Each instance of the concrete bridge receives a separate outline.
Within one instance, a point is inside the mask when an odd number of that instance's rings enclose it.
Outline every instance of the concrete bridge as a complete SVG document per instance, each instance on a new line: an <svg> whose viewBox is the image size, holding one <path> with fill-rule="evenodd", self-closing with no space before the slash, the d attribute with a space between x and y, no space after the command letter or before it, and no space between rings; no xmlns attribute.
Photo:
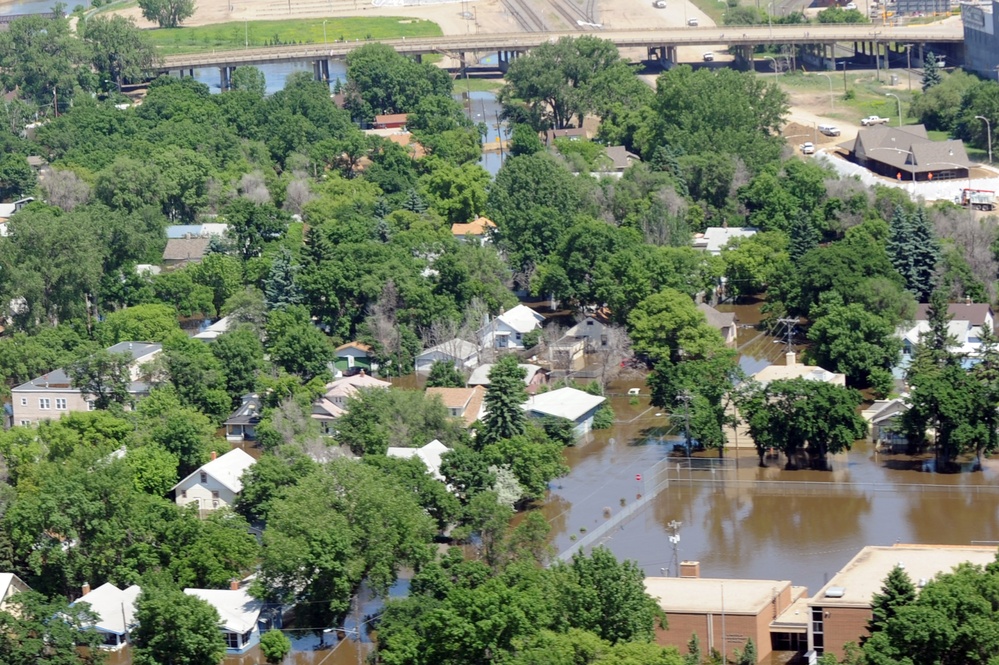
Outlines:
<svg viewBox="0 0 999 665"><path fill-rule="evenodd" d="M748 61L755 46L792 44L804 48L819 58L833 58L835 44L853 43L855 52L868 55L887 52L887 45L911 44L921 47L932 44L934 52L958 57L963 43L963 27L957 22L906 27L877 26L869 24L845 24L750 26L730 26L643 30L583 32L555 32L455 35L429 38L380 40L400 53L418 58L428 54L446 54L471 65L477 53L498 53L500 69L504 69L511 59L544 43L565 36L592 35L611 41L619 48L647 48L650 59L676 61L675 50L681 46L726 46ZM328 79L328 60L342 59L351 51L369 42L356 41L321 44L278 46L165 57L157 71L165 72L178 71L182 74L194 69L219 67L223 88L227 88L232 69L241 65L255 65L296 61L312 61L317 80Z"/></svg>

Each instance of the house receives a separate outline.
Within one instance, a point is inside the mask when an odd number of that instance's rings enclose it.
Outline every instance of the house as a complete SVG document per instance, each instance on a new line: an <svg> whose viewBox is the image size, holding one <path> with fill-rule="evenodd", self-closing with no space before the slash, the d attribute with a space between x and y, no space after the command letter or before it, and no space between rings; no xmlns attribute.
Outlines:
<svg viewBox="0 0 999 665"><path fill-rule="evenodd" d="M22 592L29 591L30 587L15 574L9 573L0 573L0 611L10 611L10 600L16 594Z"/></svg>
<svg viewBox="0 0 999 665"><path fill-rule="evenodd" d="M57 419L65 413L89 411L94 410L92 396L83 394L80 389L72 387L72 380L65 370L57 369L18 386L11 390L12 422L17 425L32 425L44 420ZM111 354L126 354L131 355L129 393L134 400L149 394L150 387L143 377L143 366L155 358L163 350L160 344L141 342L121 342L106 349Z"/></svg>
<svg viewBox="0 0 999 665"><path fill-rule="evenodd" d="M212 240L208 237L190 237L177 239L168 239L162 257L163 265L168 266L179 266L194 262L201 262Z"/></svg>
<svg viewBox="0 0 999 665"><path fill-rule="evenodd" d="M735 347L737 338L737 327L735 321L735 314L730 312L721 312L705 303L698 303L697 308L704 314L707 321L708 325L718 330L722 336L726 346Z"/></svg>
<svg viewBox="0 0 999 665"><path fill-rule="evenodd" d="M831 372L820 367L800 364L796 362L796 353L788 352L785 356L785 365L771 364L753 375L753 379L764 386L775 380L803 379L833 384L846 387L846 378L845 374Z"/></svg>
<svg viewBox="0 0 999 665"><path fill-rule="evenodd" d="M581 140L588 140L588 136L586 132L583 128L567 128L563 129L549 129L541 135L546 148L552 148L555 144L555 140L564 138L572 141Z"/></svg>
<svg viewBox="0 0 999 665"><path fill-rule="evenodd" d="M593 353L607 347L608 341L606 330L608 326L595 315L587 313L584 319L566 331L565 337L580 340L584 343L584 351L587 353Z"/></svg>
<svg viewBox="0 0 999 665"><path fill-rule="evenodd" d="M220 456L213 452L211 460L172 487L177 505L182 507L194 503L202 515L225 506L231 506L242 489L241 477L255 463L255 459L240 448L235 448Z"/></svg>
<svg viewBox="0 0 999 665"><path fill-rule="evenodd" d="M617 145L619 146L609 146L605 149L605 153L610 163L610 170L617 172L623 172L634 163L642 161L639 156L627 150L625 146Z"/></svg>
<svg viewBox="0 0 999 665"><path fill-rule="evenodd" d="M947 325L949 336L955 341L950 350L964 357L962 363L967 369L975 364L981 347L981 339L984 330L994 331L994 315L988 303L949 303L947 313L951 317ZM911 362L914 351L920 340L930 329L928 304L919 304L912 324L899 328L895 334L902 339L902 350L899 361L893 369L893 374L896 379L904 379L905 372Z"/></svg>
<svg viewBox="0 0 999 665"><path fill-rule="evenodd" d="M862 638L868 635L867 625L872 617L871 602L874 595L881 592L884 580L896 565L901 565L919 589L938 574L949 572L958 565L966 562L983 567L996 561L997 547L969 546L897 544L893 546L869 546L864 548L823 586L808 602L808 648L818 655L831 654L842 659L844 645L848 642L859 643Z"/></svg>
<svg viewBox="0 0 999 665"><path fill-rule="evenodd" d="M9 234L8 222L11 217L25 206L36 200L32 197L26 197L10 203L0 203L0 237L7 237Z"/></svg>
<svg viewBox="0 0 999 665"><path fill-rule="evenodd" d="M926 129L922 124L899 127L880 125L860 129L855 139L838 146L848 151L850 160L879 175L904 182L958 179L968 178L971 167L962 140L933 141L929 139Z"/></svg>
<svg viewBox="0 0 999 665"><path fill-rule="evenodd" d="M980 338L982 330L987 328L991 332L995 331L995 325L994 314L989 303L974 303L969 300L964 302L948 304L947 314L953 320L963 320L969 323L973 337ZM916 310L914 321L929 321L930 304L918 304ZM973 343L979 343L981 339L974 339Z"/></svg>
<svg viewBox="0 0 999 665"><path fill-rule="evenodd" d="M699 249L706 251L710 254L717 256L721 254L721 250L733 239L750 237L756 234L758 230L752 227L707 227L703 233L694 234L693 247Z"/></svg>
<svg viewBox="0 0 999 665"><path fill-rule="evenodd" d="M372 124L372 129L400 129L406 126L408 119L408 113L397 113L395 114L386 114L376 115Z"/></svg>
<svg viewBox="0 0 999 665"><path fill-rule="evenodd" d="M473 242L483 245L490 242L492 234L497 227L493 221L483 216L478 216L470 223L458 223L452 224L451 229L452 234L455 239L461 242Z"/></svg>
<svg viewBox="0 0 999 665"><path fill-rule="evenodd" d="M130 586L123 590L108 582L91 591L87 583L82 588L83 595L72 603L72 607L81 603L86 603L97 617L93 627L103 638L103 647L107 649L118 650L128 643L128 634L135 625L135 602L141 592L141 588L136 585Z"/></svg>
<svg viewBox="0 0 999 665"><path fill-rule="evenodd" d="M259 424L261 417L262 404L258 394L248 394L241 397L241 405L229 417L224 423L226 430L226 439L231 442L254 441L256 437L255 427Z"/></svg>
<svg viewBox="0 0 999 665"><path fill-rule="evenodd" d="M517 366L525 371L525 376L524 380L528 394L534 394L542 386L547 384L547 373L542 367L531 364L520 364ZM487 387L490 383L488 376L493 366L492 364L484 364L474 370L466 383L468 387L480 386Z"/></svg>
<svg viewBox="0 0 999 665"><path fill-rule="evenodd" d="M466 426L470 426L482 416L485 392L485 388L481 386L466 388L455 388L433 387L427 388L425 393L428 398L438 397L450 413L452 417L464 419Z"/></svg>
<svg viewBox="0 0 999 665"><path fill-rule="evenodd" d="M363 388L390 388L392 383L373 378L362 369L358 374L337 379L325 386L324 398L341 410L346 408L348 398L355 395Z"/></svg>
<svg viewBox="0 0 999 665"><path fill-rule="evenodd" d="M744 649L747 639L752 639L757 649L757 663L770 663L772 651L804 651L807 644L807 629L804 611L807 589L785 580L727 579L700 578L700 563L694 560L679 563L679 577L647 577L644 581L646 592L657 600L666 617L666 628L656 627L656 643L665 646L674 646L684 652L692 635L697 635L704 651L725 649L725 656L734 662L734 649Z"/></svg>
<svg viewBox="0 0 999 665"><path fill-rule="evenodd" d="M521 304L499 315L490 321L478 332L482 348L517 349L524 349L523 336L533 331L541 328L544 317L525 305Z"/></svg>
<svg viewBox="0 0 999 665"><path fill-rule="evenodd" d="M474 344L465 340L455 338L432 347L424 351L415 358L415 372L420 373L429 372L434 363L439 361L451 363L461 372L475 368L478 364L478 347Z"/></svg>
<svg viewBox="0 0 999 665"><path fill-rule="evenodd" d="M205 237L209 238L214 236L221 237L225 235L228 230L229 225L225 223L202 223L204 224L184 225L171 225L166 228L165 232L168 239L174 239L197 238Z"/></svg>
<svg viewBox="0 0 999 665"><path fill-rule="evenodd" d="M201 331L193 336L194 338L206 341L213 341L229 330L231 323L231 318L227 316L221 318L217 321L207 326Z"/></svg>
<svg viewBox="0 0 999 665"><path fill-rule="evenodd" d="M336 358L335 365L336 369L344 373L352 373L356 371L363 370L369 371L373 368L370 356L373 347L357 341L352 341L341 345L336 348L335 353Z"/></svg>
<svg viewBox="0 0 999 665"><path fill-rule="evenodd" d="M593 395L580 390L568 387L563 387L552 391L533 395L522 406L529 416L536 418L554 417L567 419L573 423L576 436L581 437L588 433L592 428L593 419L596 412L606 400L604 396Z"/></svg>
<svg viewBox="0 0 999 665"><path fill-rule="evenodd" d="M344 415L345 410L337 406L323 396L312 403L310 418L317 421L321 434L325 436L335 436L335 421Z"/></svg>
<svg viewBox="0 0 999 665"><path fill-rule="evenodd" d="M440 471L443 454L449 451L447 447L437 439L435 439L421 448L389 447L387 450L386 456L405 459L416 457L422 460L426 466L430 474L440 481L446 480Z"/></svg>
<svg viewBox="0 0 999 665"><path fill-rule="evenodd" d="M199 598L215 608L221 620L220 627L226 642L226 654L242 654L260 642L261 622L260 615L264 604L251 596L234 581L231 588L225 590L184 588L185 594Z"/></svg>
<svg viewBox="0 0 999 665"><path fill-rule="evenodd" d="M877 400L860 414L870 424L870 438L876 445L876 450L885 450L889 452L903 452L908 444L908 438L902 433L901 416L908 411L909 406L906 400L907 394L901 397L885 400Z"/></svg>
<svg viewBox="0 0 999 665"><path fill-rule="evenodd" d="M585 359L586 339L565 335L563 337L548 346L548 361L554 371L574 371L582 369L585 365Z"/></svg>

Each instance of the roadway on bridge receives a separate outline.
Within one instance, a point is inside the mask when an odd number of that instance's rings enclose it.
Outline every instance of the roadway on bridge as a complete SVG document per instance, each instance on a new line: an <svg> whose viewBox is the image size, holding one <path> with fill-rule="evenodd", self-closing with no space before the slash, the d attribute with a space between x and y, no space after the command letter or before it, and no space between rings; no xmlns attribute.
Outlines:
<svg viewBox="0 0 999 665"><path fill-rule="evenodd" d="M963 26L957 22L905 27L887 27L868 24L854 25L729 26L695 28L615 31L602 31L595 33L567 32L487 34L411 39L381 40L399 52L410 55L437 53L454 54L465 53L527 50L563 36L594 35L611 41L620 48L659 46L690 46L784 44L833 44L838 42L951 43L963 41ZM327 58L341 58L367 41L309 45L280 46L165 57L159 69L165 71L193 68L250 65Z"/></svg>

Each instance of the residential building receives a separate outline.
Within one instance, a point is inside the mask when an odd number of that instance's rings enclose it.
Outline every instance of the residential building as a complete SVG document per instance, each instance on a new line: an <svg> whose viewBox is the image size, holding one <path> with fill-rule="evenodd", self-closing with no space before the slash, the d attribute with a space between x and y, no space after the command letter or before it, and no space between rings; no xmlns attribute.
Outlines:
<svg viewBox="0 0 999 665"><path fill-rule="evenodd" d="M345 374L350 374L362 370L371 371L372 367L372 363L370 355L372 351L372 347L366 344L356 341L352 341L336 347L335 354L336 358L335 365L336 369Z"/></svg>
<svg viewBox="0 0 999 665"><path fill-rule="evenodd" d="M567 139L572 141L583 140L588 140L589 138L586 132L583 128L567 128L563 129L549 129L541 135L546 148L550 148L554 147L556 139Z"/></svg>
<svg viewBox="0 0 999 665"><path fill-rule="evenodd" d="M223 423L226 429L226 439L231 442L252 441L256 440L256 433L255 429L261 420L262 403L259 395L255 394L242 395L240 407L231 414L227 420Z"/></svg>
<svg viewBox="0 0 999 665"><path fill-rule="evenodd" d="M165 232L168 239L180 239L217 236L221 237L225 235L228 229L228 224L222 223L202 223L204 224L182 225L171 225L166 228Z"/></svg>
<svg viewBox="0 0 999 665"><path fill-rule="evenodd" d="M196 263L202 260L210 244L210 238L206 236L174 239L168 239L162 257L163 265L170 267L180 266L190 263Z"/></svg>
<svg viewBox="0 0 999 665"><path fill-rule="evenodd" d="M482 385L468 388L454 388L432 387L426 389L427 398L439 398L447 409L452 417L461 418L468 427L481 418L483 409L485 389Z"/></svg>
<svg viewBox="0 0 999 665"><path fill-rule="evenodd" d="M324 398L340 409L345 409L349 398L357 394L361 389L370 388L390 388L392 383L373 378L362 369L358 374L352 376L339 378L326 385Z"/></svg>
<svg viewBox="0 0 999 665"><path fill-rule="evenodd" d="M808 647L818 655L831 654L842 659L844 645L849 642L857 643L868 634L867 625L872 616L871 605L872 597L881 591L885 579L896 565L901 565L919 589L938 574L949 572L962 563L969 562L976 565L984 566L996 561L997 547L897 544L893 546L869 546L864 548L808 601Z"/></svg>
<svg viewBox="0 0 999 665"><path fill-rule="evenodd" d="M547 384L548 380L548 375L545 369L539 366L531 364L520 364L517 366L525 371L524 381L528 394L535 394L539 388ZM494 364L485 364L476 368L472 373L466 383L468 387L481 386L486 387L490 385L489 374Z"/></svg>
<svg viewBox="0 0 999 665"><path fill-rule="evenodd" d="M704 652L716 649L734 661L734 651L744 649L748 639L752 639L756 647L758 663L770 663L772 651L804 651L807 644L806 599L807 589L785 580L713 579L699 577L699 562L680 562L680 577L645 577L645 590L657 600L667 619L667 628L656 627L656 642L665 646L675 646L683 652L692 635L697 635Z"/></svg>
<svg viewBox="0 0 999 665"><path fill-rule="evenodd" d="M260 616L264 604L251 596L234 581L233 588L222 590L185 588L184 593L201 599L215 608L221 620L220 628L226 641L226 654L242 654L260 642L261 622Z"/></svg>
<svg viewBox="0 0 999 665"><path fill-rule="evenodd" d="M705 303L698 303L697 308L704 314L707 321L708 325L718 330L727 346L734 347L736 344L738 329L735 320L735 314L730 312L721 312Z"/></svg>
<svg viewBox="0 0 999 665"><path fill-rule="evenodd" d="M478 365L478 347L474 343L461 339L456 338L436 345L424 351L415 358L415 372L420 373L426 373L430 371L434 363L439 361L453 364L456 369L463 372L473 369Z"/></svg>
<svg viewBox="0 0 999 665"><path fill-rule="evenodd" d="M605 149L605 153L610 162L610 170L617 172L623 172L633 164L641 161L639 156L627 150L625 146L617 145L619 146L609 146Z"/></svg>
<svg viewBox="0 0 999 665"><path fill-rule="evenodd" d="M713 255L720 255L722 250L732 239L750 237L756 234L758 230L752 227L707 227L703 233L694 234L693 247L696 249L701 249Z"/></svg>
<svg viewBox="0 0 999 665"><path fill-rule="evenodd" d="M529 307L521 304L506 312L502 313L487 323L479 332L480 343L483 348L514 349L524 349L523 336L540 328L545 318Z"/></svg>
<svg viewBox="0 0 999 665"><path fill-rule="evenodd" d="M870 440L876 444L876 449L891 452L904 452L908 446L908 438L904 435L900 417L909 409L906 399L909 395L903 395L902 397L885 400L877 400L861 413L862 417L870 424Z"/></svg>
<svg viewBox="0 0 999 665"><path fill-rule="evenodd" d="M10 203L0 203L0 237L7 237L9 234L8 222L11 217L25 206L36 200L32 197L26 197Z"/></svg>
<svg viewBox="0 0 999 665"><path fill-rule="evenodd" d="M211 460L189 475L172 488L177 506L196 505L202 515L226 506L231 506L242 489L241 476L255 463L255 459L239 447L218 457L213 451Z"/></svg>
<svg viewBox="0 0 999 665"><path fill-rule="evenodd" d="M31 425L46 420L59 419L64 413L89 411L94 409L92 395L85 395L77 388L73 388L71 378L64 369L57 369L11 389L12 421L13 425ZM111 354L129 354L132 358L128 391L132 398L137 399L147 395L150 389L149 383L145 380L143 366L155 358L162 350L162 345L146 342L121 342L106 349Z"/></svg>
<svg viewBox="0 0 999 665"><path fill-rule="evenodd" d="M381 130L390 129L400 129L406 126L408 119L408 114L404 113L397 113L395 114L383 114L375 116L372 128Z"/></svg>
<svg viewBox="0 0 999 665"><path fill-rule="evenodd" d="M483 216L480 216L468 223L458 223L452 224L451 229L452 234L455 239L462 242L473 242L483 245L491 241L491 237L496 228L496 224L491 220Z"/></svg>
<svg viewBox="0 0 999 665"><path fill-rule="evenodd" d="M394 447L388 447L386 455L392 457L406 459L416 457L422 460L431 475L443 482L445 479L440 470L442 462L442 455L450 450L443 443L435 439L421 448Z"/></svg>
<svg viewBox="0 0 999 665"><path fill-rule="evenodd" d="M604 396L594 395L569 387L565 387L531 396L522 406L530 417L543 418L547 417L564 418L572 422L577 438L585 435L591 431L595 413L606 400Z"/></svg>
<svg viewBox="0 0 999 665"><path fill-rule="evenodd" d="M319 397L312 405L310 417L317 422L322 436L334 436L336 432L335 421L341 417L346 411L334 404L328 399L324 397Z"/></svg>
<svg viewBox="0 0 999 665"><path fill-rule="evenodd" d="M971 165L961 140L930 141L924 125L910 125L902 127L878 125L860 129L855 139L839 145L849 152L849 158L859 165L877 174L904 182L957 179L968 178Z"/></svg>
<svg viewBox="0 0 999 665"><path fill-rule="evenodd" d="M565 337L580 340L584 343L584 351L587 353L594 353L607 346L609 341L606 331L608 325L594 314L586 314L584 319L573 326L566 331Z"/></svg>
<svg viewBox="0 0 999 665"><path fill-rule="evenodd" d="M960 320L967 321L971 329L972 337L977 338L972 340L973 343L979 343L983 328L995 332L995 318L990 303L975 303L968 301L948 304L947 315L953 320ZM929 321L930 304L917 304L914 321Z"/></svg>
<svg viewBox="0 0 999 665"><path fill-rule="evenodd" d="M141 591L140 587L133 585L123 590L108 582L91 591L88 584L83 585L83 594L71 604L86 603L97 617L93 627L103 638L103 648L117 651L129 642L128 634L136 625L134 604Z"/></svg>
<svg viewBox="0 0 999 665"><path fill-rule="evenodd" d="M753 375L753 379L759 383L765 385L774 380L803 379L844 386L846 385L846 378L845 374L831 372L820 367L801 364L796 362L796 354L788 351L785 355L785 365L771 364Z"/></svg>
<svg viewBox="0 0 999 665"><path fill-rule="evenodd" d="M207 326L198 333L194 335L194 338L206 341L213 341L229 330L231 323L231 318L227 316L222 318Z"/></svg>
<svg viewBox="0 0 999 665"><path fill-rule="evenodd" d="M975 364L980 350L983 331L987 330L994 332L994 314L989 303L949 303L947 313L950 318L947 325L949 335L954 341L951 350L963 357L963 364L967 368ZM904 380L905 372L911 362L914 351L920 340L930 329L928 304L919 304L912 324L901 327L896 334L902 341L902 349L899 361L893 369L894 378Z"/></svg>
<svg viewBox="0 0 999 665"><path fill-rule="evenodd" d="M29 586L19 578L15 573L0 573L0 611L5 611L9 612L11 609L10 601L13 596L18 593L31 590Z"/></svg>

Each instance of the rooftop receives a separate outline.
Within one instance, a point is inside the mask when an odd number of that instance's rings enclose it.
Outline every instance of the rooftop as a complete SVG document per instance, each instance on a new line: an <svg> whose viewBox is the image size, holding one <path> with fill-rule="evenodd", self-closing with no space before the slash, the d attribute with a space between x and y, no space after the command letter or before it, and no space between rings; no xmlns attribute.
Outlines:
<svg viewBox="0 0 999 665"><path fill-rule="evenodd" d="M992 312L990 304L986 303L972 303L949 303L947 313L955 320L963 320L967 321L974 326L981 326L990 320L990 316ZM915 321L921 321L928 320L930 304L918 304L916 310Z"/></svg>
<svg viewBox="0 0 999 665"><path fill-rule="evenodd" d="M229 425L244 424L255 424L259 422L261 417L262 404L258 394L248 394L241 397L241 406L230 415L230 416L223 424Z"/></svg>
<svg viewBox="0 0 999 665"><path fill-rule="evenodd" d="M349 349L355 349L369 354L372 350L372 346L356 341L352 341L336 347L335 351L340 352Z"/></svg>
<svg viewBox="0 0 999 665"><path fill-rule="evenodd" d="M659 601L660 606L665 612L682 613L716 613L723 607L726 614L756 615L773 602L775 594L790 586L792 582L784 580L725 579L664 577L646 577L644 581L647 592Z"/></svg>
<svg viewBox="0 0 999 665"><path fill-rule="evenodd" d="M240 634L248 632L256 626L263 604L260 600L254 599L243 589L232 590L200 589L185 588L183 593L202 599L214 607L218 611L224 630Z"/></svg>
<svg viewBox="0 0 999 665"><path fill-rule="evenodd" d="M443 481L444 477L440 471L442 460L442 455L450 450L443 443L435 439L421 448L391 447L387 449L387 456L392 457L406 459L416 457L422 460L426 466L429 473L439 480Z"/></svg>
<svg viewBox="0 0 999 665"><path fill-rule="evenodd" d="M762 369L753 376L754 380L765 385L773 381L799 378L827 383L833 383L845 386L845 375L828 371L821 367L805 365L796 362L796 355L793 351L785 355L786 361L785 365L772 364Z"/></svg>
<svg viewBox="0 0 999 665"><path fill-rule="evenodd" d="M94 625L98 629L104 631L121 635L126 633L127 628L135 623L134 614L134 602L141 592L141 588L135 585L130 586L123 590L108 582L100 586L74 601L74 605L78 603L88 603L98 618Z"/></svg>
<svg viewBox="0 0 999 665"><path fill-rule="evenodd" d="M313 403L310 417L317 420L326 420L339 418L345 413L344 409L337 406L324 397L321 397Z"/></svg>
<svg viewBox="0 0 999 665"><path fill-rule="evenodd" d="M436 345L423 351L420 356L433 353L439 353L461 360L477 355L478 351L478 347L473 343L465 340L456 338Z"/></svg>
<svg viewBox="0 0 999 665"><path fill-rule="evenodd" d="M581 417L604 402L607 398L597 395L592 395L581 390L565 387L532 396L521 406L526 410L543 415L564 418L574 421Z"/></svg>
<svg viewBox="0 0 999 665"><path fill-rule="evenodd" d="M484 364L476 368L472 373L467 382L468 386L474 386L479 385L487 387L490 383L488 375L494 364ZM539 366L531 364L518 364L519 367L525 370L526 374L524 379L525 385L530 385L534 377L542 368Z"/></svg>
<svg viewBox="0 0 999 665"><path fill-rule="evenodd" d="M191 238L168 239L163 254L163 260L168 261L179 261L195 259L201 259L207 250L211 239L207 237L193 237Z"/></svg>
<svg viewBox="0 0 999 665"><path fill-rule="evenodd" d="M242 490L241 475L255 463L255 459L243 450L239 448L235 448L205 464L175 485L174 488L180 486L190 478L200 473L206 473L234 493L238 493Z"/></svg>
<svg viewBox="0 0 999 665"><path fill-rule="evenodd" d="M706 303L699 303L696 308L704 313L708 324L712 327L720 330L734 325L735 321L735 314L731 312L721 312Z"/></svg>
<svg viewBox="0 0 999 665"><path fill-rule="evenodd" d="M862 128L853 142L846 142L840 146L851 150L856 158L873 160L905 171L930 172L937 170L946 170L954 165L964 168L971 168L962 140L930 141L924 125L913 125L901 127L894 127L887 125L878 125L873 127Z"/></svg>
<svg viewBox="0 0 999 665"><path fill-rule="evenodd" d="M14 388L14 391L42 389L52 391L79 391L72 384L72 379L65 370L60 368L34 378ZM123 341L109 347L106 351L117 354L126 353L132 355L133 363L158 353L162 350L162 345L157 343ZM148 389L148 384L138 381L133 381L128 388L130 393L141 393Z"/></svg>
<svg viewBox="0 0 999 665"><path fill-rule="evenodd" d="M230 317L226 316L213 323L193 337L197 339L208 340L213 340L228 331L231 323Z"/></svg>
<svg viewBox="0 0 999 665"><path fill-rule="evenodd" d="M468 223L460 223L452 224L451 229L452 234L458 236L464 236L471 235L480 236L485 234L487 230L496 228L496 224L491 220L483 216L480 216Z"/></svg>
<svg viewBox="0 0 999 665"><path fill-rule="evenodd" d="M702 249L712 254L716 255L720 254L722 248L730 241L735 238L741 238L753 236L757 233L757 229L752 227L708 227L703 234L695 234L692 246L696 249Z"/></svg>
<svg viewBox="0 0 999 665"><path fill-rule="evenodd" d="M525 305L520 304L506 312L499 315L496 318L520 333L528 333L539 327L544 320L544 317Z"/></svg>
<svg viewBox="0 0 999 665"><path fill-rule="evenodd" d="M914 583L931 579L940 573L949 572L959 564L969 562L978 565L985 565L996 560L997 547L897 544L893 546L869 546L864 548L811 599L810 604L814 606L845 606L868 607L874 594L879 593L887 576L896 565L902 565ZM841 597L826 597L827 590L837 586L843 592Z"/></svg>
<svg viewBox="0 0 999 665"><path fill-rule="evenodd" d="M374 378L362 371L361 373L352 376L340 378L330 383L325 386L325 395L327 398L334 397L345 397L355 394L359 388L374 388L376 387L387 388L391 387L391 383Z"/></svg>

